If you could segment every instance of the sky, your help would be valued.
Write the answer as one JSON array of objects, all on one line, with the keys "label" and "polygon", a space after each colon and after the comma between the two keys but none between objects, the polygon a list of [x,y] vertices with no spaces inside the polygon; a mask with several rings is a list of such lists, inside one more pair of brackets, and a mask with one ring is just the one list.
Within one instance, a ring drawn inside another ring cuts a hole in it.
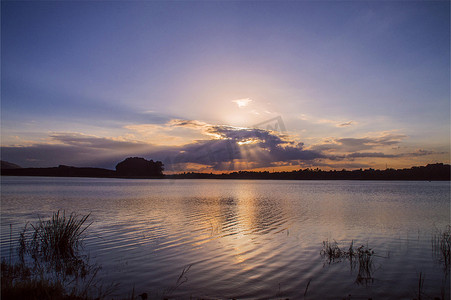
[{"label": "sky", "polygon": [[80,1],[1,1],[1,159],[25,167],[48,167],[60,165],[101,167],[113,169],[117,163],[132,155],[164,162],[166,173],[194,171],[203,172],[227,172],[239,170],[261,170],[278,171],[311,168],[329,169],[388,168],[405,168],[439,162],[450,163],[450,1]]}]

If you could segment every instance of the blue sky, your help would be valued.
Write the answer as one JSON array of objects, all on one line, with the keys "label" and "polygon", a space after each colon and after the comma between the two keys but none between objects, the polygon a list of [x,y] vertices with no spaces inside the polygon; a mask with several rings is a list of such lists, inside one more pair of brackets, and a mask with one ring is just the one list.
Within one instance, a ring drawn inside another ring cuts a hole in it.
[{"label": "blue sky", "polygon": [[[1,3],[1,85],[2,159],[24,166],[53,166],[58,164],[110,167],[129,155],[163,160],[168,170],[226,171],[236,169],[292,169],[308,167],[332,168],[403,167],[438,162],[449,162],[450,140],[450,4],[446,1],[319,1],[254,1],[177,2],[155,1],[9,2]],[[286,130],[267,131],[268,127],[254,125],[279,117]],[[208,161],[189,154],[210,152]]]}]

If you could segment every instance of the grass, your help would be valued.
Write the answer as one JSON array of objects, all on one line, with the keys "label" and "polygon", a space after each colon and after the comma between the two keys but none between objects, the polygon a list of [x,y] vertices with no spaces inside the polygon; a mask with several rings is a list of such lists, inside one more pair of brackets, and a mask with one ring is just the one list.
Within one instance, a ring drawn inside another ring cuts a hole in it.
[{"label": "grass", "polygon": [[[96,278],[101,268],[95,264],[91,264],[88,256],[83,255],[84,241],[87,230],[92,223],[88,222],[90,214],[82,216],[72,213],[68,215],[63,211],[58,211],[47,220],[40,219],[34,224],[27,223],[19,234],[18,261],[13,263],[10,254],[8,263],[4,258],[1,263],[1,299],[58,300],[97,300],[106,299],[118,285],[114,284],[104,288]],[[185,267],[177,282],[174,290],[187,280],[186,275],[191,265]],[[147,299],[147,293],[136,295],[134,289],[132,293],[121,300]],[[10,249],[12,244],[10,240]]]},{"label": "grass", "polygon": [[[19,236],[18,261],[14,263],[2,260],[1,276],[2,282],[1,291],[2,299],[87,299],[89,293],[94,289],[96,282],[95,278],[101,266],[89,263],[89,257],[82,254],[83,242],[86,230],[92,224],[87,222],[90,215],[80,216],[73,213],[67,216],[64,212],[57,211],[49,220],[40,220],[34,224],[26,224]],[[100,287],[98,293],[103,294]]]},{"label": "grass", "polygon": [[62,283],[58,281],[46,280],[45,279],[33,276],[33,270],[22,264],[16,264],[12,265],[2,260],[1,267],[1,278],[2,282],[1,289],[1,299],[28,299],[32,300],[45,299],[83,299],[75,295],[70,295],[66,292]]},{"label": "grass", "polygon": [[19,257],[19,263],[25,265],[31,265],[35,274],[44,274],[56,277],[64,281],[67,280],[77,281],[80,279],[84,280],[93,273],[97,272],[99,268],[90,264],[87,256],[82,255],[83,241],[86,231],[91,224],[86,222],[91,214],[83,216],[79,216],[72,212],[68,217],[64,212],[57,211],[49,220],[40,220],[34,224],[26,224],[20,234],[18,251]]},{"label": "grass", "polygon": [[436,257],[440,263],[443,263],[444,267],[446,273],[449,273],[451,264],[451,225],[447,225],[443,231],[436,228],[436,232],[433,236],[432,241],[432,246],[433,252]]},{"label": "grass", "polygon": [[27,239],[27,227],[26,225],[20,236],[20,250],[23,254],[26,251],[38,255],[44,259],[49,260],[63,258],[73,258],[77,256],[83,241],[84,233],[91,224],[85,224],[90,215],[79,217],[73,212],[67,218],[64,210],[62,213],[59,211],[53,214],[50,220],[44,221],[40,219],[35,225],[31,224],[32,229],[31,239]]}]

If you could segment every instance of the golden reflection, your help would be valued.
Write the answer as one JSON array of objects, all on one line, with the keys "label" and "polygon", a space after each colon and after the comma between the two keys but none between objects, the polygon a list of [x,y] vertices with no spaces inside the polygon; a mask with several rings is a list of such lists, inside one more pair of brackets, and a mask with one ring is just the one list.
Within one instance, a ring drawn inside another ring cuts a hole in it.
[{"label": "golden reflection", "polygon": [[234,253],[235,251],[234,257],[238,263],[242,264],[246,262],[246,259],[242,253],[239,248],[235,246],[234,248],[233,246]]},{"label": "golden reflection", "polygon": [[245,247],[245,241],[241,237],[240,240],[244,241],[244,243],[241,243],[244,245],[236,245],[232,247],[234,253],[233,256],[237,263],[243,271],[250,270],[252,269],[252,264],[251,266],[248,262],[248,260],[243,253],[242,248]]},{"label": "golden reflection", "polygon": [[249,259],[256,256],[262,250],[255,245],[259,242],[255,235],[262,235],[272,230],[279,233],[281,227],[286,228],[285,222],[288,212],[281,207],[279,201],[279,208],[271,203],[267,198],[263,197],[255,184],[243,182],[238,182],[240,183],[228,185],[226,191],[217,191],[228,197],[217,197],[200,198],[195,202],[186,203],[185,211],[190,211],[189,216],[189,227],[196,228],[196,232],[190,232],[192,238],[190,244],[195,247],[213,247],[212,252],[219,245],[210,243],[216,239],[220,244],[221,249],[225,249],[230,255],[230,259],[234,259],[230,263],[238,265],[240,269],[247,270],[253,268],[249,263]]},{"label": "golden reflection", "polygon": [[201,245],[212,240],[234,233],[237,230],[236,225],[237,222],[236,217],[237,215],[235,211],[236,207],[235,200],[232,198],[223,198],[217,197],[215,198],[203,199],[196,209],[201,210],[194,215],[201,215],[203,218],[195,220],[196,225],[201,231],[196,238],[196,241],[191,244],[193,245]]}]

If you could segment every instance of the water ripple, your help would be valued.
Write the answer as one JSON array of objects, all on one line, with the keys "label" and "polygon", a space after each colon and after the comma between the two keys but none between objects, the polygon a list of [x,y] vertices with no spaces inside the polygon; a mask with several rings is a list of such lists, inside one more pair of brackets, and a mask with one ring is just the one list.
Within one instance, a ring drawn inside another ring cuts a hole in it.
[{"label": "water ripple", "polygon": [[[57,208],[81,213],[92,212],[93,223],[85,240],[86,250],[103,267],[100,276],[107,282],[118,282],[122,284],[117,293],[118,297],[129,294],[134,285],[135,290],[182,299],[192,296],[197,297],[254,299],[283,298],[302,299],[308,285],[307,295],[312,299],[341,299],[352,293],[353,298],[405,298],[417,284],[419,271],[426,275],[430,295],[441,289],[442,267],[433,260],[430,250],[431,225],[441,226],[449,223],[449,183],[431,184],[401,182],[391,185],[388,194],[378,182],[348,182],[248,181],[177,181],[171,184],[167,181],[87,180],[61,179],[64,185],[51,183],[46,187],[35,189],[46,182],[28,184],[16,178],[13,185],[2,187],[2,230],[0,238],[2,257],[9,257],[9,224],[13,224],[13,234],[16,238],[20,228],[28,221],[36,221],[38,216],[49,216]],[[325,239],[336,240],[347,247],[352,239],[357,244],[368,244],[383,256],[390,250],[390,259],[378,258],[374,284],[369,288],[355,283],[357,273],[345,262],[329,264],[318,255]],[[183,272],[183,284],[176,283]]]}]

